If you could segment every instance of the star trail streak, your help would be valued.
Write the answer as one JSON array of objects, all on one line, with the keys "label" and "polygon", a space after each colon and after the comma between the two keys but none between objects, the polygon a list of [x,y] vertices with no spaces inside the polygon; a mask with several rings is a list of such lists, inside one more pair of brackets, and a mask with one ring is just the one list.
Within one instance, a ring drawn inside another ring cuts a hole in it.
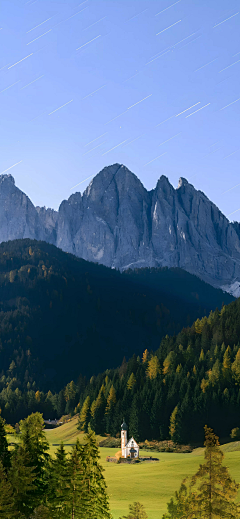
[{"label": "star trail streak", "polygon": [[28,45],[33,42],[37,40],[43,36],[47,34],[53,30],[51,29],[49,30],[33,40],[26,44]]},{"label": "star trail streak", "polygon": [[232,105],[233,104],[234,104],[240,100],[240,98],[236,99],[236,100],[232,102],[220,109],[221,110],[223,110],[228,107]]},{"label": "star trail streak", "polygon": [[106,19],[106,16],[102,18],[93,23],[87,27],[82,30],[84,31],[98,23],[103,20]]},{"label": "star trail streak", "polygon": [[240,60],[237,61],[230,65],[219,71],[219,73],[227,69],[240,62]]},{"label": "star trail streak", "polygon": [[85,182],[94,176],[96,175],[94,174],[88,177],[82,181],[80,182],[76,185],[71,188],[71,190],[75,188],[79,185]]},{"label": "star trail streak", "polygon": [[197,103],[186,109],[175,116],[176,117],[177,117],[189,110],[194,107],[198,105],[199,104],[201,103],[199,102],[197,102]]},{"label": "star trail streak", "polygon": [[100,144],[91,149],[83,154],[82,156],[84,156],[92,151],[97,148],[101,146],[107,142],[108,141],[105,141]]},{"label": "star trail streak", "polygon": [[157,36],[162,33],[169,29],[170,28],[181,22],[181,20],[180,20],[176,22],[163,30],[157,33],[156,36]]},{"label": "star trail streak", "polygon": [[212,27],[214,28],[222,24],[222,23],[226,23],[225,22],[239,14],[239,12],[236,13],[228,18],[219,23]]},{"label": "star trail streak", "polygon": [[146,99],[152,96],[152,94],[149,95],[141,100],[134,104],[129,107],[128,106],[128,110],[132,108],[138,104],[142,102]]},{"label": "star trail streak", "polygon": [[180,2],[182,0],[178,0],[178,1],[166,8],[155,15],[156,16],[157,16],[165,11],[169,9]]},{"label": "star trail streak", "polygon": [[95,139],[84,145],[84,147],[85,147],[94,142],[98,139],[107,134],[109,132],[105,132],[105,133]]},{"label": "star trail streak", "polygon": [[18,81],[12,84],[6,88],[1,91],[0,92],[1,93],[7,90],[16,84],[20,82],[20,80],[18,80]]},{"label": "star trail streak", "polygon": [[2,172],[0,173],[1,175],[8,171],[17,165],[22,162],[22,160],[20,161],[17,163],[16,163]]},{"label": "star trail streak", "polygon": [[20,89],[20,90],[24,89],[38,80],[43,77],[45,76],[43,75],[39,77],[33,81],[29,83]]},{"label": "star trail streak", "polygon": [[167,142],[168,142],[173,139],[177,136],[181,134],[180,133],[181,133],[183,132],[179,132],[179,133],[161,143],[162,144],[157,145],[160,146],[161,146]]},{"label": "star trail streak", "polygon": [[103,85],[103,86],[94,91],[82,98],[82,100],[83,100],[92,95],[96,92],[100,90],[106,86],[107,85]]},{"label": "star trail streak", "polygon": [[144,167],[149,164],[161,157],[167,153],[167,152],[164,153],[155,158],[143,165],[143,167]]},{"label": "star trail streak", "polygon": [[196,72],[204,68],[218,59],[219,58],[216,58],[211,61],[200,67],[193,72]]},{"label": "star trail streak", "polygon": [[63,105],[56,109],[47,115],[50,115],[54,113],[60,109],[67,105],[73,101],[73,99]]},{"label": "star trail streak", "polygon": [[22,59],[9,67],[7,68],[10,69],[16,65],[23,61],[29,57],[33,55],[33,53],[31,53],[31,54]]},{"label": "star trail streak", "polygon": [[125,140],[119,144],[112,148],[106,152],[102,154],[102,156],[109,153],[110,152],[121,145],[129,139],[127,139]]},{"label": "star trail streak", "polygon": [[198,112],[211,104],[212,103],[209,103],[205,105],[199,109],[195,111],[187,116],[185,117],[187,118],[191,116],[197,112]]},{"label": "star trail streak", "polygon": [[47,19],[33,28],[28,31],[27,31],[26,35],[27,34],[33,30],[40,26],[48,21],[54,17],[51,17]]},{"label": "star trail streak", "polygon": [[93,41],[99,38],[100,37],[102,36],[100,35],[98,35],[98,36],[89,41],[78,48],[75,50],[77,51],[83,47],[87,45]]}]

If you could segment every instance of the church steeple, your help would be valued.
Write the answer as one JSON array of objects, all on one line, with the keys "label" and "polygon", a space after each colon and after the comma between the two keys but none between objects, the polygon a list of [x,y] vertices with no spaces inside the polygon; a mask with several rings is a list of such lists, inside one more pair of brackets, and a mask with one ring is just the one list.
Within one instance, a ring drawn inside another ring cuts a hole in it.
[{"label": "church steeple", "polygon": [[121,426],[121,430],[123,431],[127,431],[128,428],[126,422],[125,424],[125,420],[123,418],[123,422]]},{"label": "church steeple", "polygon": [[127,424],[126,424],[124,419],[123,418],[123,422],[121,426],[121,447],[122,457],[126,458],[126,447],[125,449],[127,442],[127,428],[128,430]]}]

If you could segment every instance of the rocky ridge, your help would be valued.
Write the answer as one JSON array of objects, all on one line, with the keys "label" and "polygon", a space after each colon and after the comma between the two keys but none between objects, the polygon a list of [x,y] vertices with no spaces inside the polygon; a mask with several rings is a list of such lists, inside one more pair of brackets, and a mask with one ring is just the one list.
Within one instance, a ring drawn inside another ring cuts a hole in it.
[{"label": "rocky ridge", "polygon": [[64,251],[72,253],[79,257],[111,267],[120,269],[163,266],[178,267],[198,276],[213,286],[227,291],[236,297],[240,296],[240,226],[237,222],[231,223],[207,197],[203,192],[197,190],[185,179],[181,177],[176,190],[170,183],[167,177],[162,175],[157,183],[156,188],[148,192],[137,177],[123,165],[115,164],[105,168],[95,176],[83,194],[77,192],[61,203],[58,211],[34,206],[28,197],[15,186],[14,178],[10,175],[0,175],[0,242],[27,237],[52,243]]}]

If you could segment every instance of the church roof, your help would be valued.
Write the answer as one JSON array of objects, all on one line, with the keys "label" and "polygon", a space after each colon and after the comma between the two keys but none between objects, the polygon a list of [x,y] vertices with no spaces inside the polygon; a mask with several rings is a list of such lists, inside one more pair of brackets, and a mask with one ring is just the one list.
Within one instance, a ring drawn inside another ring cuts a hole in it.
[{"label": "church roof", "polygon": [[139,447],[137,443],[134,439],[133,436],[128,442],[125,447]]},{"label": "church roof", "polygon": [[128,428],[127,425],[123,419],[123,422],[121,426],[121,430],[123,430],[127,431]]}]

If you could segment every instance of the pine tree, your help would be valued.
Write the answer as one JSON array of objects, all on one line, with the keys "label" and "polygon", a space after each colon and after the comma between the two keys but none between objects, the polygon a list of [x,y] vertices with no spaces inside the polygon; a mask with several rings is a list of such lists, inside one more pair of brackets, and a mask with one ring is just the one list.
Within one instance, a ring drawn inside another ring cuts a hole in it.
[{"label": "pine tree", "polygon": [[170,436],[172,441],[176,443],[180,443],[181,441],[181,414],[178,408],[178,406],[176,406],[173,411],[170,418],[170,423],[169,430]]},{"label": "pine tree", "polygon": [[16,517],[17,513],[15,506],[13,494],[13,490],[10,482],[7,481],[7,477],[2,463],[0,460],[0,517],[3,519],[12,519]]},{"label": "pine tree", "polygon": [[12,456],[12,463],[8,473],[8,479],[12,486],[14,494],[14,499],[16,510],[25,516],[23,517],[29,517],[35,507],[35,500],[34,496],[35,486],[34,482],[36,478],[33,467],[29,466],[29,457],[28,455],[22,446],[18,446],[15,450]]},{"label": "pine tree", "polygon": [[127,389],[129,390],[133,390],[131,389],[135,386],[136,382],[136,379],[134,373],[131,373],[131,374],[128,380],[127,385]]},{"label": "pine tree", "polygon": [[138,502],[134,502],[134,503],[129,505],[129,514],[118,519],[148,519],[148,517],[143,505]]},{"label": "pine tree", "polygon": [[142,362],[145,363],[147,361],[149,353],[147,349],[145,349],[145,351],[143,353]]},{"label": "pine tree", "polygon": [[104,385],[102,385],[99,391],[98,395],[96,399],[92,404],[91,409],[91,414],[92,416],[90,421],[91,427],[96,433],[96,434],[100,434],[105,432],[104,430],[105,426],[104,419],[106,405],[106,401],[104,393],[105,393],[105,389]]},{"label": "pine tree", "polygon": [[8,444],[6,436],[5,425],[5,423],[1,416],[0,419],[0,463],[1,461],[4,469],[9,469],[9,468],[11,464],[11,457],[10,452],[8,449]]},{"label": "pine tree", "polygon": [[113,424],[115,411],[116,397],[116,392],[114,386],[112,385],[109,392],[107,399],[107,404],[105,414],[106,416],[105,421],[106,427],[106,431],[109,435],[114,433],[114,429]]},{"label": "pine tree", "polygon": [[63,443],[61,443],[60,447],[57,449],[55,458],[51,460],[50,469],[49,495],[48,499],[49,503],[49,508],[51,511],[51,517],[61,519],[69,519],[69,513],[71,497],[70,495],[71,491],[70,478],[70,468],[65,449]]},{"label": "pine tree", "polygon": [[132,435],[136,441],[139,441],[139,405],[137,395],[134,395],[130,412],[129,429],[130,438]]},{"label": "pine tree", "polygon": [[214,433],[212,429],[205,426],[205,463],[199,467],[199,469],[192,479],[193,484],[198,484],[197,498],[198,508],[204,518],[209,519],[219,519],[223,517],[227,519],[236,519],[240,516],[238,506],[234,503],[238,490],[240,486],[231,478],[227,468],[222,463],[224,455],[219,446],[219,439]]},{"label": "pine tree", "polygon": [[148,363],[148,366],[146,372],[147,376],[151,379],[155,379],[160,372],[160,365],[158,357],[155,355],[156,356],[152,356]]},{"label": "pine tree", "polygon": [[226,466],[222,466],[223,454],[219,447],[218,437],[213,432],[213,430],[205,426],[205,463],[200,465],[196,474],[189,480],[189,478],[182,482],[179,492],[175,492],[175,500],[171,499],[167,506],[168,508],[168,514],[163,515],[163,519],[196,519],[200,518],[205,519],[240,519],[240,510],[239,505],[235,503],[235,499],[240,486],[232,479]]},{"label": "pine tree", "polygon": [[20,421],[21,441],[24,448],[29,457],[29,466],[34,468],[36,476],[35,486],[36,484],[35,496],[41,500],[41,496],[45,495],[48,485],[48,467],[49,453],[48,455],[49,446],[43,429],[44,423],[42,415],[39,413],[33,413],[25,419]]},{"label": "pine tree", "polygon": [[107,396],[107,401],[106,412],[108,413],[113,405],[116,403],[116,393],[115,389],[113,385],[111,385],[111,386],[108,397]]},{"label": "pine tree", "polygon": [[73,447],[70,459],[68,463],[69,471],[69,491],[66,495],[64,508],[64,512],[66,509],[66,519],[70,518],[75,519],[87,519],[87,501],[86,497],[87,491],[86,482],[85,467],[83,461],[83,448],[80,444],[78,439],[74,447]]},{"label": "pine tree", "polygon": [[83,404],[79,415],[78,425],[77,429],[82,430],[85,432],[87,432],[88,424],[90,420],[90,396],[87,396]]},{"label": "pine tree", "polygon": [[232,365],[232,368],[233,376],[235,380],[239,385],[240,383],[240,348],[237,352],[235,359]]},{"label": "pine tree", "polygon": [[103,474],[103,469],[99,463],[100,457],[95,434],[90,428],[85,438],[86,442],[84,449],[84,475],[85,485],[84,489],[85,493],[85,514],[87,515],[82,514],[81,519],[99,519],[111,519],[111,515],[109,509],[108,497],[106,491],[106,483]]}]

